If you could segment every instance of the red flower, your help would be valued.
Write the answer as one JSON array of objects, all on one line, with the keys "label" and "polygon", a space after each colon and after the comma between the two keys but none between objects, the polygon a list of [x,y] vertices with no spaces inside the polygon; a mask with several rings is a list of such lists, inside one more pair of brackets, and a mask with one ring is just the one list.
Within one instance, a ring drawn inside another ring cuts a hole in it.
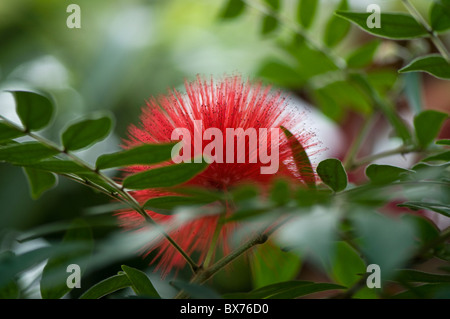
[{"label": "red flower", "polygon": [[[143,143],[155,143],[170,142],[173,131],[178,128],[185,128],[191,133],[192,145],[194,145],[195,121],[202,121],[202,134],[209,128],[217,128],[224,132],[223,143],[223,154],[226,155],[226,139],[225,132],[227,128],[258,129],[278,128],[283,126],[290,130],[306,149],[312,146],[311,141],[312,134],[298,128],[298,124],[302,123],[303,112],[288,104],[280,92],[274,92],[258,83],[243,82],[239,76],[229,77],[215,84],[213,80],[207,81],[198,77],[195,82],[185,84],[187,94],[183,94],[174,90],[163,96],[149,100],[141,117],[142,127],[132,125],[129,129],[129,139],[126,143],[129,148]],[[279,152],[279,167],[276,174],[261,174],[261,168],[270,165],[258,158],[253,164],[249,159],[251,152],[257,153],[264,143],[259,142],[255,149],[250,149],[248,141],[245,149],[246,163],[237,163],[237,158],[233,163],[216,161],[210,164],[207,169],[185,184],[220,190],[227,190],[243,182],[267,186],[274,177],[283,176],[301,184],[302,180],[295,164],[288,141],[281,131],[276,141]],[[198,252],[199,264],[204,260],[217,223],[218,216],[208,216],[191,221],[169,234],[190,256],[194,251]],[[185,265],[185,261],[166,239],[161,240],[146,247],[148,253],[156,248],[160,248],[154,260],[159,260],[156,269],[161,269],[165,275],[173,269],[179,269]],[[145,221],[136,211],[118,212],[119,221],[127,229],[138,229],[144,225]],[[133,195],[141,204],[151,198],[169,194],[157,189],[134,191]],[[219,242],[226,252],[228,249],[227,240],[235,225],[227,224],[222,229]],[[149,211],[149,215],[160,224],[168,224],[174,217]],[[131,172],[138,172],[148,168],[138,166],[127,168]],[[203,152],[209,141],[203,139],[201,148]],[[238,151],[236,145],[234,150],[235,157]],[[269,137],[266,143],[271,143]],[[192,152],[192,156],[199,155]],[[269,145],[267,151],[271,150]]]}]

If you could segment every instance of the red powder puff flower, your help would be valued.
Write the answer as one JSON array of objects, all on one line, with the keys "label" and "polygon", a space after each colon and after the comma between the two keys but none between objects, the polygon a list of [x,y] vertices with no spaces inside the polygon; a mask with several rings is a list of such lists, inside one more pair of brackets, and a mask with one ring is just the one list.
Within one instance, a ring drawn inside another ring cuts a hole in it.
[{"label": "red powder puff flower", "polygon": [[[227,161],[226,130],[230,128],[247,130],[252,127],[257,132],[262,129],[285,127],[292,132],[305,149],[310,148],[312,134],[298,127],[303,123],[304,112],[288,104],[280,92],[272,92],[270,87],[265,87],[258,83],[245,82],[238,76],[224,78],[215,84],[213,80],[206,81],[198,77],[195,82],[185,83],[186,95],[174,90],[165,95],[149,99],[141,117],[142,126],[138,127],[133,125],[129,129],[129,139],[126,143],[128,148],[145,143],[159,143],[172,142],[171,136],[175,129],[187,129],[191,134],[191,146],[195,144],[195,132],[201,122],[201,136],[208,128],[216,128],[223,132],[223,148],[224,160],[211,163],[207,169],[186,183],[193,186],[226,191],[241,183],[253,183],[263,187],[268,186],[273,178],[282,176],[298,183],[303,183],[307,177],[301,176],[293,158],[290,142],[281,132],[275,141],[278,150],[277,167],[275,174],[263,174],[261,168],[270,165],[256,155],[256,160],[250,161],[251,154],[257,154],[262,145],[267,146],[267,152],[271,152],[270,144],[274,142],[271,130],[266,140],[258,143],[252,150],[248,136],[245,145],[245,162],[238,162],[237,156],[239,151],[237,142],[234,148],[234,162]],[[206,216],[189,222],[169,234],[189,255],[198,252],[198,264],[202,263],[211,242],[218,218],[217,216]],[[158,261],[156,269],[161,269],[164,275],[174,269],[178,270],[185,265],[185,260],[171,245],[168,241],[163,238],[147,248],[147,254],[157,248],[159,249],[154,261]],[[117,214],[122,226],[128,229],[138,229],[145,225],[144,218],[135,211],[122,211]],[[135,199],[141,203],[159,196],[167,196],[169,193],[156,189],[148,189],[132,192]],[[225,251],[229,250],[227,239],[236,225],[229,223],[222,228],[219,241]],[[160,214],[151,211],[146,211],[159,224],[168,225],[174,217]],[[136,173],[149,167],[136,166],[126,169],[130,172]],[[203,139],[200,143],[202,153],[209,141]],[[192,157],[198,155],[193,148]]]}]

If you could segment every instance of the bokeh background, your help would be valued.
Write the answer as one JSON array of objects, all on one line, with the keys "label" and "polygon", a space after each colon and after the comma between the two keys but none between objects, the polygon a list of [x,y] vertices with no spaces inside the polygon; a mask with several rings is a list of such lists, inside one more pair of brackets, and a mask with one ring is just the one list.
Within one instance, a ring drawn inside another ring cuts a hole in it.
[{"label": "bokeh background", "polygon": [[[59,142],[59,133],[68,122],[88,113],[106,110],[114,114],[116,121],[113,135],[90,150],[78,154],[89,162],[101,154],[118,150],[129,124],[137,123],[141,108],[150,96],[164,94],[168,88],[173,87],[183,90],[183,81],[194,79],[197,74],[218,77],[228,74],[239,74],[254,79],[260,79],[289,92],[292,101],[302,107],[310,104],[310,125],[318,131],[325,150],[320,156],[334,156],[342,158],[361,120],[360,113],[351,108],[338,116],[323,114],[301,84],[286,78],[283,71],[266,67],[274,60],[287,61],[291,59],[282,48],[283,41],[293,35],[288,22],[269,34],[261,34],[261,1],[249,0],[245,13],[235,19],[224,20],[219,17],[227,1],[219,0],[11,0],[0,0],[0,114],[16,121],[13,96],[3,90],[25,88],[37,88],[50,92],[56,101],[57,111],[51,127],[41,133],[48,138]],[[63,222],[82,215],[94,226],[94,236],[101,238],[118,229],[114,218],[111,214],[108,199],[74,183],[61,179],[58,186],[34,202],[30,197],[26,180],[20,168],[0,163],[0,248],[22,251],[44,244],[42,239],[21,245],[16,242],[17,235],[43,225],[61,226]],[[411,43],[384,42],[377,51],[375,70],[379,68],[396,77],[395,68],[404,63],[403,50],[425,52],[432,50],[427,42],[418,40]],[[421,80],[423,85],[422,98],[425,107],[450,112],[449,82],[437,80],[425,75],[416,75],[409,80]],[[101,271],[84,279],[87,286],[116,272],[121,263],[144,266],[150,261],[136,255],[122,261],[105,265]],[[311,38],[320,38],[325,24],[339,1],[322,0],[318,11],[319,17],[310,33]],[[334,49],[337,54],[345,55],[362,42],[366,42],[369,37],[353,26],[350,35]],[[383,10],[404,11],[400,1],[350,0],[351,9],[363,11],[369,3],[379,4]],[[67,6],[76,2],[81,8],[81,29],[70,29],[66,26]],[[224,291],[249,288],[248,274],[244,266],[239,273],[242,278],[231,283],[218,279],[218,287]],[[285,0],[281,11],[288,21],[295,21],[296,0]],[[376,145],[380,150],[392,147],[396,142],[391,140],[387,129]],[[29,272],[24,284],[30,284],[29,296],[40,296],[33,285],[37,272]],[[427,13],[431,0],[413,1],[420,11]],[[399,157],[385,160],[407,167],[409,158]],[[62,232],[53,232],[46,240],[58,240]],[[158,284],[170,293],[170,289],[161,280]],[[442,38],[450,48],[450,38]],[[308,273],[314,281],[314,271]],[[411,119],[406,111],[405,120]],[[448,126],[442,134],[447,134]]]}]

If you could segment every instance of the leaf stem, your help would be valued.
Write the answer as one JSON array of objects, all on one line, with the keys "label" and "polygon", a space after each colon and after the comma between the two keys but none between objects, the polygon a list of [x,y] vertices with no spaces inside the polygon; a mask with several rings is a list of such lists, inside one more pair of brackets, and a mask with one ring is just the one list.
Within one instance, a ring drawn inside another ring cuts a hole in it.
[{"label": "leaf stem", "polygon": [[398,148],[386,151],[376,154],[365,157],[359,160],[357,160],[348,168],[350,169],[354,169],[356,168],[372,162],[378,159],[394,155],[401,154],[405,154],[413,152],[417,152],[420,151],[417,147],[413,146],[400,146]]},{"label": "leaf stem", "polygon": [[437,49],[446,60],[449,64],[450,62],[450,54],[448,50],[446,48],[444,44],[433,29],[424,18],[420,13],[409,0],[402,0],[403,3],[410,13],[416,20],[416,21],[424,27],[429,34],[431,39],[431,40]]}]

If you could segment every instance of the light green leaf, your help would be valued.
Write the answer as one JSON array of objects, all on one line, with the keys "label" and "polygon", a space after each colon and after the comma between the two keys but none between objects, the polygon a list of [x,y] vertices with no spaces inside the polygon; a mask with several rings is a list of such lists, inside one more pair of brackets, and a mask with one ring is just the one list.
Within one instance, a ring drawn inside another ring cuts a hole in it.
[{"label": "light green leaf", "polygon": [[292,280],[299,273],[301,265],[301,260],[297,254],[282,251],[278,246],[269,241],[264,244],[258,246],[254,249],[250,258],[250,263],[253,282],[253,287],[256,289],[272,284],[285,281]]},{"label": "light green leaf", "polygon": [[372,62],[373,57],[381,42],[378,40],[374,40],[362,45],[350,54],[347,59],[347,63],[348,67],[353,68],[362,68],[368,65]]},{"label": "light green leaf", "polygon": [[372,183],[377,184],[387,184],[397,180],[401,178],[403,174],[412,172],[409,170],[389,165],[385,165],[371,164],[366,169],[366,175]]},{"label": "light green leaf", "polygon": [[123,289],[132,285],[126,274],[120,274],[108,278],[96,284],[90,288],[84,293],[80,297],[80,299],[98,299],[104,296],[112,293],[118,290]]},{"label": "light green leaf", "polygon": [[236,18],[237,17],[243,13],[245,8],[245,3],[241,0],[228,0],[226,5],[222,11],[220,15],[221,18],[224,19]]},{"label": "light green leaf", "polygon": [[98,118],[90,119],[86,119],[71,125],[63,132],[62,137],[62,143],[64,147],[67,151],[73,151],[81,149],[91,145],[102,140],[107,137],[111,129],[112,125],[112,121],[110,117],[106,116]]},{"label": "light green leaf", "polygon": [[433,54],[424,57],[420,57],[412,61],[412,62],[398,71],[401,73],[422,71],[430,74],[438,78],[443,79],[450,79],[450,63],[445,60],[441,55],[437,54]]},{"label": "light green leaf", "polygon": [[19,165],[23,165],[35,163],[46,158],[51,157],[59,153],[57,150],[50,148],[45,145],[41,144],[37,142],[27,142],[23,143],[20,143],[8,145],[0,148],[0,161],[5,161],[14,164]]},{"label": "light green leaf", "polygon": [[[328,47],[332,47],[336,45],[342,41],[345,37],[349,31],[351,26],[349,22],[337,16],[333,15],[329,20],[326,26],[324,38],[324,42]],[[341,1],[338,7],[338,11],[344,10],[348,10],[348,0],[341,0]]]},{"label": "light green leaf", "polygon": [[71,227],[66,233],[62,241],[53,255],[49,259],[43,270],[42,277],[40,283],[40,290],[43,299],[59,299],[68,293],[72,289],[67,286],[67,279],[70,274],[67,271],[67,267],[72,264],[77,264],[80,268],[81,274],[85,273],[87,266],[87,257],[92,253],[93,247],[93,240],[92,233],[87,223],[81,219],[73,220]]},{"label": "light green leaf", "polygon": [[443,123],[448,118],[448,114],[447,114],[433,110],[426,110],[417,115],[414,119],[414,125],[417,139],[421,147],[425,147],[429,144],[436,138],[440,131]]},{"label": "light green leaf", "polygon": [[259,76],[267,79],[284,87],[290,88],[297,87],[301,85],[306,81],[305,76],[295,70],[295,68],[289,65],[284,62],[273,59],[263,62],[258,72]]},{"label": "light green leaf", "polygon": [[344,190],[347,186],[348,178],[347,180],[347,175],[341,161],[337,159],[331,158],[332,159],[327,159],[319,163],[317,168],[317,172],[323,182],[336,192]]},{"label": "light green leaf", "polygon": [[173,147],[177,144],[173,143],[166,143],[164,144],[146,144],[138,146],[122,151],[114,153],[101,155],[96,162],[97,169],[103,169],[133,165],[148,165],[163,162],[171,159],[171,154]]},{"label": "light green leaf", "polygon": [[208,165],[204,160],[202,163],[182,163],[149,170],[129,176],[124,180],[123,184],[125,188],[134,189],[145,189],[159,187],[169,187],[178,185],[188,181],[206,169]]},{"label": "light green leaf", "polygon": [[444,32],[450,28],[450,2],[448,1],[435,0],[431,8],[430,13],[430,18],[431,26],[434,31],[440,32]]},{"label": "light green leaf", "polygon": [[331,274],[333,278],[336,282],[345,286],[350,287],[354,285],[361,277],[366,271],[366,266],[364,262],[359,255],[350,245],[345,242],[337,242],[333,261],[332,263]]},{"label": "light green leaf", "polygon": [[300,24],[306,29],[308,29],[312,24],[314,20],[318,4],[318,0],[301,0],[299,1],[297,17]]},{"label": "light green leaf", "polygon": [[446,151],[438,154],[427,157],[421,161],[443,161],[447,162],[450,161],[450,151]]},{"label": "light green leaf", "polygon": [[386,38],[399,40],[404,39],[411,39],[428,36],[428,31],[412,17],[410,15],[398,13],[381,13],[381,28],[369,28],[367,24],[367,20],[372,13],[364,13],[344,11],[337,11],[336,14],[341,17],[346,19],[354,23],[367,32],[374,35]]},{"label": "light green leaf", "polygon": [[25,134],[19,130],[12,127],[1,121],[0,122],[0,143],[5,142],[12,139],[23,136]]},{"label": "light green leaf", "polygon": [[127,276],[129,280],[132,284],[133,289],[138,296],[144,296],[152,298],[160,299],[161,298],[148,277],[145,273],[135,268],[130,267],[125,265],[120,266]]},{"label": "light green leaf", "polygon": [[292,133],[286,128],[282,126],[280,126],[287,139],[290,144],[290,146],[294,159],[297,169],[302,179],[309,188],[315,188],[316,186],[315,181],[315,177],[314,172],[312,168],[311,163],[305,149]]},{"label": "light green leaf", "polygon": [[32,199],[37,199],[46,191],[53,187],[57,182],[57,180],[54,174],[47,172],[28,167],[24,167],[24,171],[27,177],[31,193]]},{"label": "light green leaf", "polygon": [[16,101],[16,110],[19,117],[26,130],[32,131],[41,129],[48,125],[52,117],[53,111],[53,102],[48,98],[43,95],[34,92],[22,91],[9,91],[13,94]]}]

